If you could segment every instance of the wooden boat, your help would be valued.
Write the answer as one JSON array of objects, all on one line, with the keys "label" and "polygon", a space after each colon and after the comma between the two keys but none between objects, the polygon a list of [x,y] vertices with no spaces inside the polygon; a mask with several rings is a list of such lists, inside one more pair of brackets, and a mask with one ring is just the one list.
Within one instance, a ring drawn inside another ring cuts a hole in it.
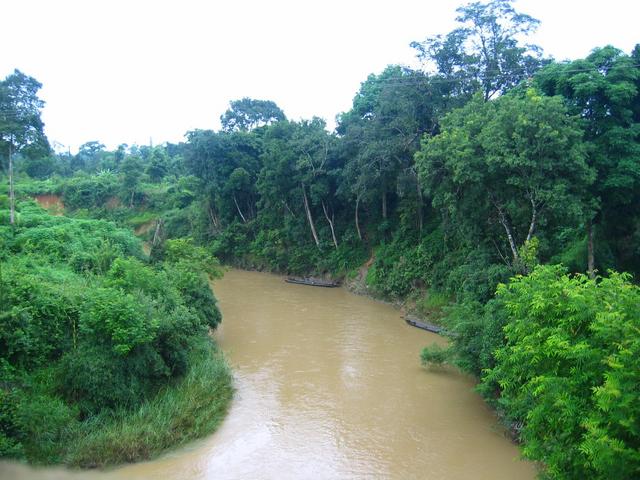
[{"label": "wooden boat", "polygon": [[435,325],[420,321],[414,318],[409,316],[405,316],[404,318],[407,324],[430,332],[438,334],[443,333],[443,329],[440,327]]},{"label": "wooden boat", "polygon": [[330,288],[334,288],[339,286],[339,283],[330,281],[326,281],[309,277],[289,277],[285,279],[285,282],[296,284],[311,286]]}]

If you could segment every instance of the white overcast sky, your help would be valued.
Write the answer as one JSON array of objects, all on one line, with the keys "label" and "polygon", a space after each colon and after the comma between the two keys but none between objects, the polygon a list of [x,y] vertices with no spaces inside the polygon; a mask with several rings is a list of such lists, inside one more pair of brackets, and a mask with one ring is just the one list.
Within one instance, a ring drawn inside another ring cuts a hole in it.
[{"label": "white overcast sky", "polygon": [[[198,128],[219,129],[219,118],[231,100],[245,97],[274,100],[290,119],[324,117],[331,127],[336,114],[349,109],[354,95],[368,73],[378,73],[388,64],[416,65],[410,42],[453,29],[456,8],[463,0],[314,1],[242,0],[213,1],[63,0],[11,0],[0,3],[0,79],[17,68],[44,84],[39,96],[46,101],[43,117],[48,138],[74,150],[85,141],[98,140],[112,148],[121,143],[140,144],[181,141],[186,131]],[[640,41],[640,0],[517,0],[515,8],[542,21],[541,26],[533,41],[558,60],[585,57],[593,47],[611,44],[628,52]]]}]

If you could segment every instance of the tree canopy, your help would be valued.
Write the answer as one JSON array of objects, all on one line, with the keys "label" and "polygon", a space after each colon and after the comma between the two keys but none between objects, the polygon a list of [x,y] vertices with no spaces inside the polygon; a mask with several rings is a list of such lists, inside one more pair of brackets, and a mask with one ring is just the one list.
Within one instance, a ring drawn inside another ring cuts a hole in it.
[{"label": "tree canopy", "polygon": [[44,126],[40,116],[44,103],[38,96],[38,92],[42,86],[38,81],[16,69],[0,83],[0,151],[4,160],[2,166],[6,168],[6,160],[10,152],[32,157],[44,156],[49,153],[49,144],[43,130]]},{"label": "tree canopy", "polygon": [[486,3],[474,2],[458,7],[456,21],[461,25],[447,34],[430,37],[422,42],[414,42],[410,45],[418,51],[418,57],[425,62],[434,66],[439,76],[450,84],[449,92],[455,95],[467,95],[480,89],[485,100],[491,99],[515,86],[521,81],[529,77],[546,62],[541,57],[541,48],[535,45],[522,42],[538,28],[539,21],[530,16],[516,11],[512,5],[514,0],[493,0]]},{"label": "tree canopy", "polygon": [[278,121],[285,120],[285,116],[281,109],[273,101],[267,100],[259,100],[246,97],[244,98],[230,102],[230,107],[220,118],[223,131],[249,131],[261,126],[265,126]]}]

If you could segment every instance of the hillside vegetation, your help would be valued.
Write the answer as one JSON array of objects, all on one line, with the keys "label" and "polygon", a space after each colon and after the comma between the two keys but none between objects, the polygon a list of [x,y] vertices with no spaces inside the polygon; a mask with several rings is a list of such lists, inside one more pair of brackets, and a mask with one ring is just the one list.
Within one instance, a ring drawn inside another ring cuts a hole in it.
[{"label": "hillside vegetation", "polygon": [[[221,318],[204,271],[206,265],[192,260],[199,248],[186,241],[168,242],[163,262],[149,263],[142,251],[140,242],[132,233],[105,221],[52,216],[31,202],[18,203],[18,226],[0,225],[0,370],[2,381],[0,392],[0,454],[40,463],[61,462],[88,466],[144,459],[165,448],[210,432],[223,416],[231,394],[230,375],[225,362],[207,335],[216,326]],[[5,219],[7,210],[0,210]]]}]

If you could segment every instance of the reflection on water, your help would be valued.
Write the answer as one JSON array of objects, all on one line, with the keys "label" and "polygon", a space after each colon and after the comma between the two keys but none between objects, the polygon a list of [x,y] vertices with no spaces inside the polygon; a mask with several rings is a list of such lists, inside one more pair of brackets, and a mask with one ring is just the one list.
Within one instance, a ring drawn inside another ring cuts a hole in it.
[{"label": "reflection on water", "polygon": [[[228,417],[216,434],[156,460],[123,467],[110,472],[90,475],[115,479],[289,479],[377,478],[410,479],[533,479],[536,472],[530,463],[520,461],[518,449],[501,433],[491,412],[473,390],[473,380],[452,371],[428,371],[419,366],[419,351],[424,345],[443,341],[435,335],[407,326],[394,308],[338,289],[317,288],[288,284],[275,276],[254,272],[230,271],[214,286],[225,320],[216,335],[235,371],[236,396]],[[34,471],[6,465],[0,468],[0,475],[49,479],[85,477],[62,471]]]}]

